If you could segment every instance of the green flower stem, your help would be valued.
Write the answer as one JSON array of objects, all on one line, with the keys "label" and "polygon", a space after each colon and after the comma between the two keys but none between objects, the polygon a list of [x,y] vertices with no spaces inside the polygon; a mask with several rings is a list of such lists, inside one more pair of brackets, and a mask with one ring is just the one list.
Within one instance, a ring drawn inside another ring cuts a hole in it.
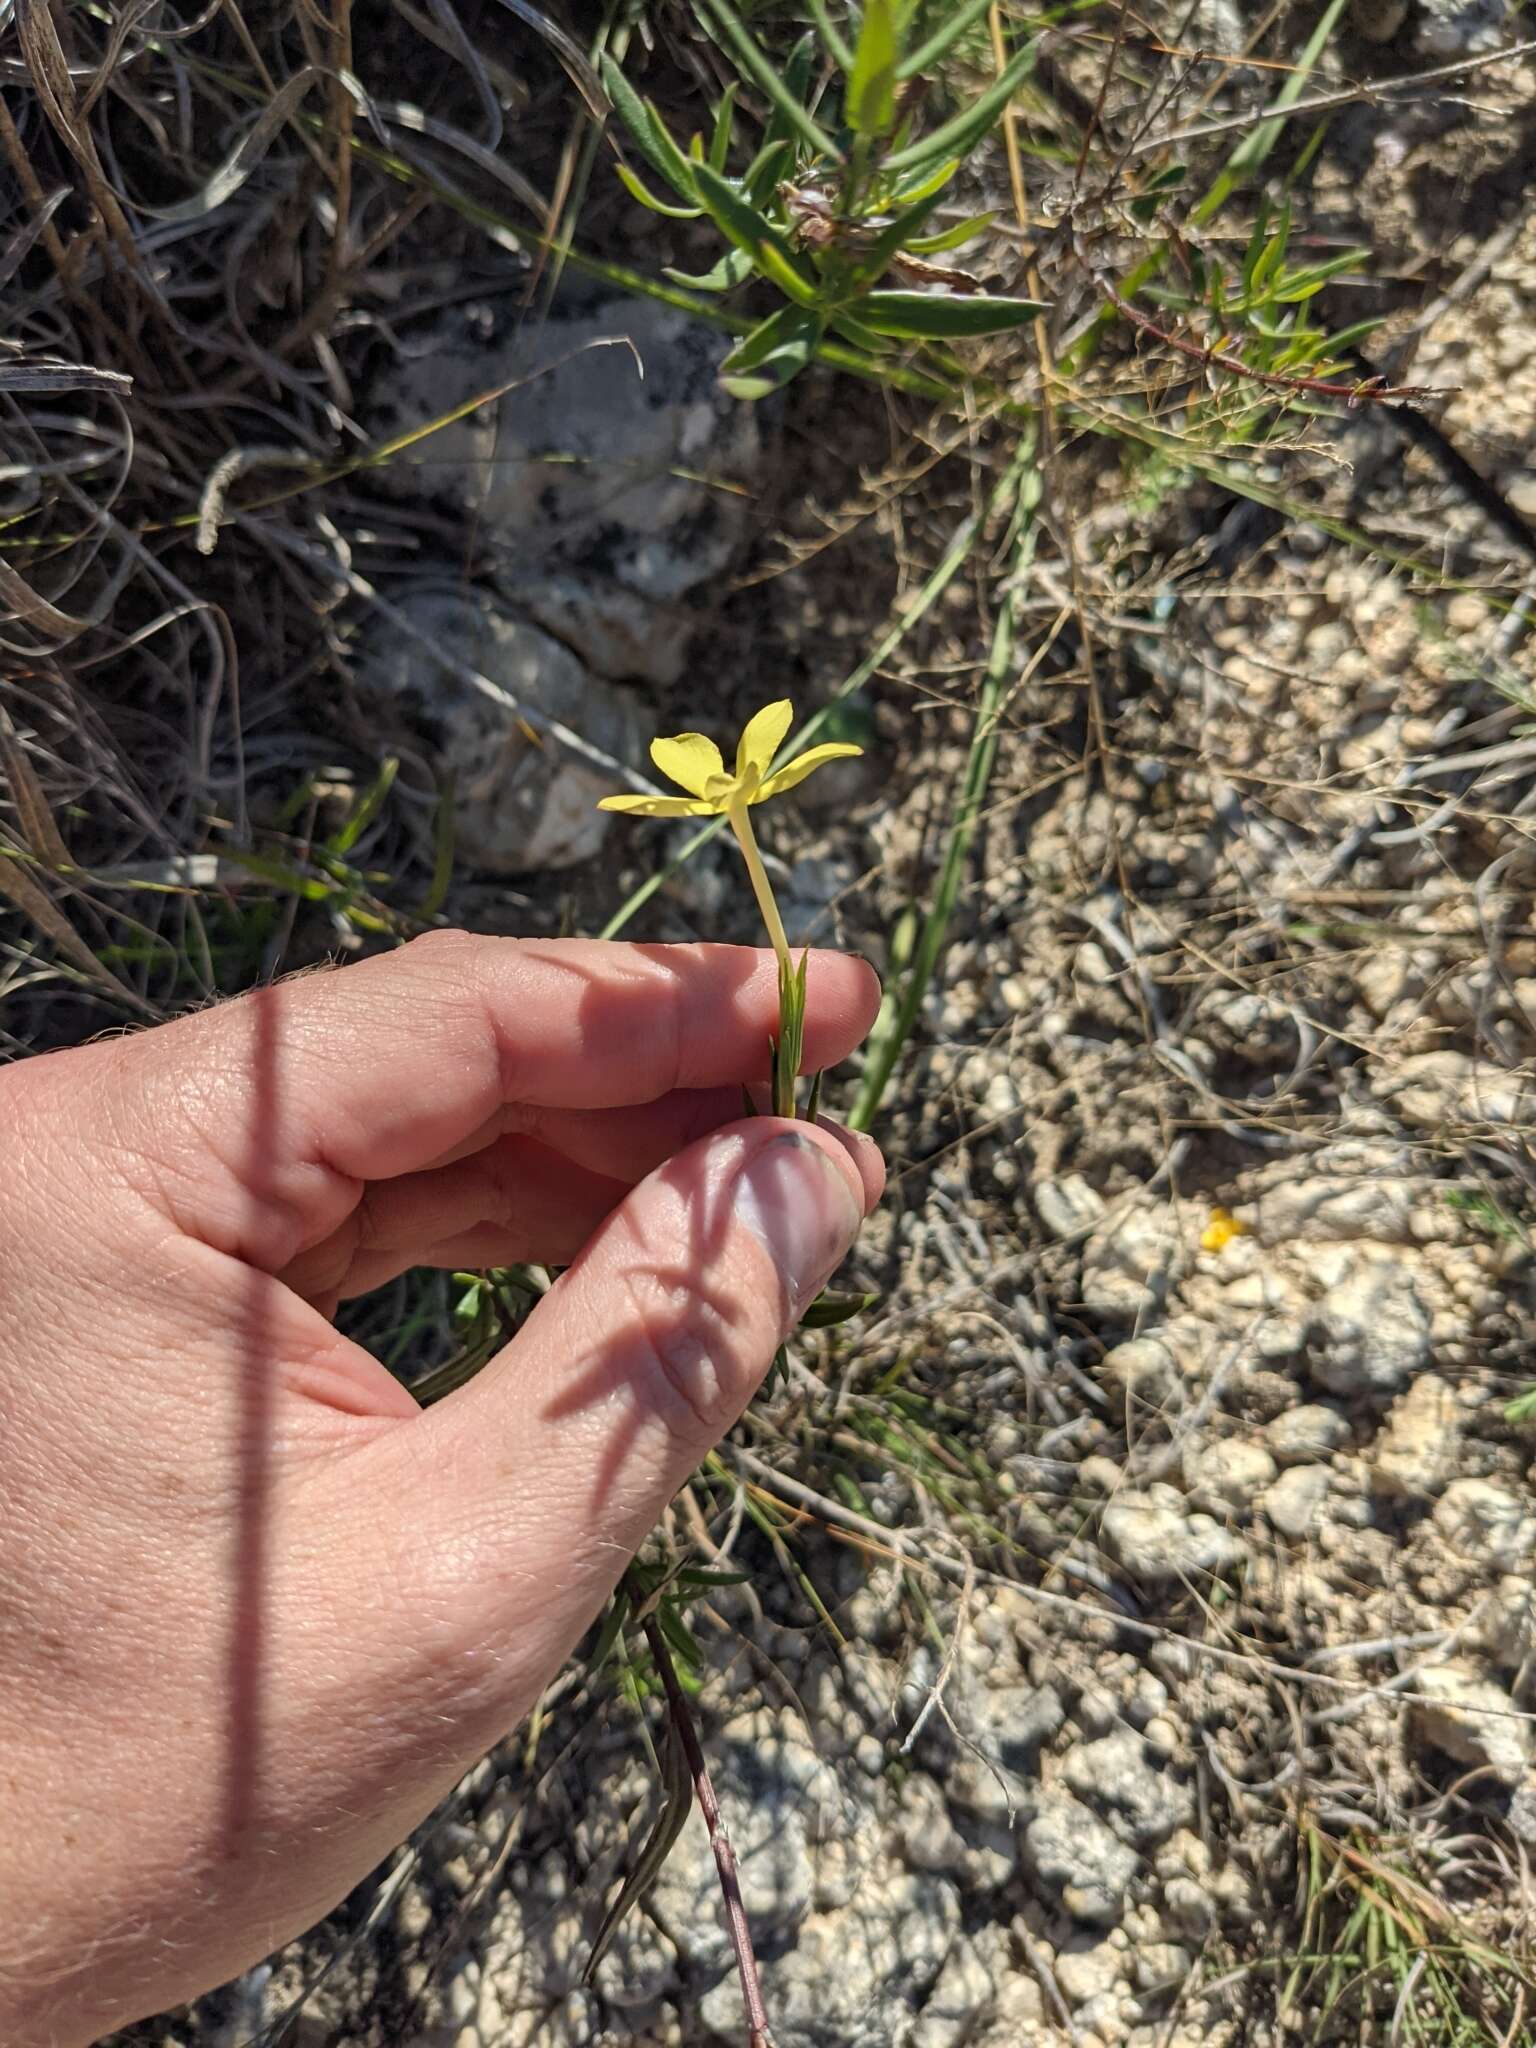
[{"label": "green flower stem", "polygon": [[793,969],[789,943],[755,837],[747,805],[741,802],[730,807],[729,821],[745,859],[755,896],[783,976],[792,977]]},{"label": "green flower stem", "polygon": [[727,816],[745,859],[755,895],[779,966],[779,1034],[773,1045],[772,1080],[772,1101],[774,1114],[793,1119],[797,1114],[797,1083],[803,1047],[804,1009],[804,957],[797,973],[792,962],[788,940],[755,838],[746,802],[731,804]]}]

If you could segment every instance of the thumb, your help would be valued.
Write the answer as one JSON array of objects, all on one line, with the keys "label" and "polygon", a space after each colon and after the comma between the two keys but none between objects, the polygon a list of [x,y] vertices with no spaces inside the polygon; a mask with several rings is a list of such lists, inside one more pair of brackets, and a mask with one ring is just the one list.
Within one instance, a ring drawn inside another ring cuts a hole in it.
[{"label": "thumb", "polygon": [[673,1495],[745,1408],[800,1314],[838,1266],[883,1187],[883,1165],[872,1141],[834,1127],[760,1118],[716,1132],[682,1152],[632,1190],[539,1305],[516,1340],[464,1390],[377,1441],[371,1452],[402,1467],[370,1490],[397,1522],[401,1503],[411,1503],[408,1555],[402,1564],[396,1539],[374,1553],[394,1552],[388,1603],[406,1655],[452,1675],[452,1717],[470,1743],[494,1741],[520,1718],[584,1632]]}]

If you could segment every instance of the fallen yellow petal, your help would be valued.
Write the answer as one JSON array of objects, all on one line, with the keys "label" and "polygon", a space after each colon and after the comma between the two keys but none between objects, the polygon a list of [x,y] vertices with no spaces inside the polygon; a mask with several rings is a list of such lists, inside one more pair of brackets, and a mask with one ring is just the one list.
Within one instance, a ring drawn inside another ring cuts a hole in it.
[{"label": "fallen yellow petal", "polygon": [[1223,1207],[1217,1206],[1212,1209],[1209,1222],[1200,1239],[1201,1249],[1216,1254],[1235,1238],[1250,1234],[1249,1227]]}]

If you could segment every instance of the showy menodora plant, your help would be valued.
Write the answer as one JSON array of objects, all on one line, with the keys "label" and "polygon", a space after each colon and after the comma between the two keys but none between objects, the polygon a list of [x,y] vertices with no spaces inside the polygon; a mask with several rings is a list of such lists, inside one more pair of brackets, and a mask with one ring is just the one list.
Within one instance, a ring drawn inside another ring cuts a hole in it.
[{"label": "showy menodora plant", "polygon": [[[794,787],[827,761],[861,754],[860,746],[831,742],[807,750],[774,774],[772,760],[787,736],[795,714],[789,700],[779,700],[754,714],[738,742],[734,772],[728,770],[716,742],[694,732],[652,741],[649,755],[657,769],[689,794],[682,797],[658,795],[616,795],[601,799],[600,809],[650,817],[721,816],[727,820],[741,850],[779,968],[780,1028],[772,1050],[773,1113],[787,1117],[797,1116],[796,1084],[802,1052],[807,952],[796,966],[751,823],[750,808]],[[820,1076],[813,1085],[805,1114],[815,1117]]]}]

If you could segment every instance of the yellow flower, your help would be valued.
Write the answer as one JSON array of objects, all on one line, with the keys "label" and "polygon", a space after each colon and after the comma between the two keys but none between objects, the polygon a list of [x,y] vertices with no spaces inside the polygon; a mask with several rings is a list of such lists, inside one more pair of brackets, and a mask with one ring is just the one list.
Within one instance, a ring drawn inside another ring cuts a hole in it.
[{"label": "yellow flower", "polygon": [[807,750],[774,775],[767,772],[793,721],[793,707],[787,699],[763,707],[749,722],[739,740],[734,774],[728,772],[717,745],[704,735],[693,733],[653,740],[649,753],[656,768],[690,794],[684,797],[617,794],[600,800],[600,809],[652,817],[731,815],[795,787],[824,762],[861,754],[861,747],[844,743],[824,744]]},{"label": "yellow flower", "polygon": [[1236,1238],[1249,1234],[1249,1226],[1219,1205],[1212,1209],[1209,1222],[1200,1239],[1201,1248],[1209,1252],[1218,1253],[1230,1242]]}]

